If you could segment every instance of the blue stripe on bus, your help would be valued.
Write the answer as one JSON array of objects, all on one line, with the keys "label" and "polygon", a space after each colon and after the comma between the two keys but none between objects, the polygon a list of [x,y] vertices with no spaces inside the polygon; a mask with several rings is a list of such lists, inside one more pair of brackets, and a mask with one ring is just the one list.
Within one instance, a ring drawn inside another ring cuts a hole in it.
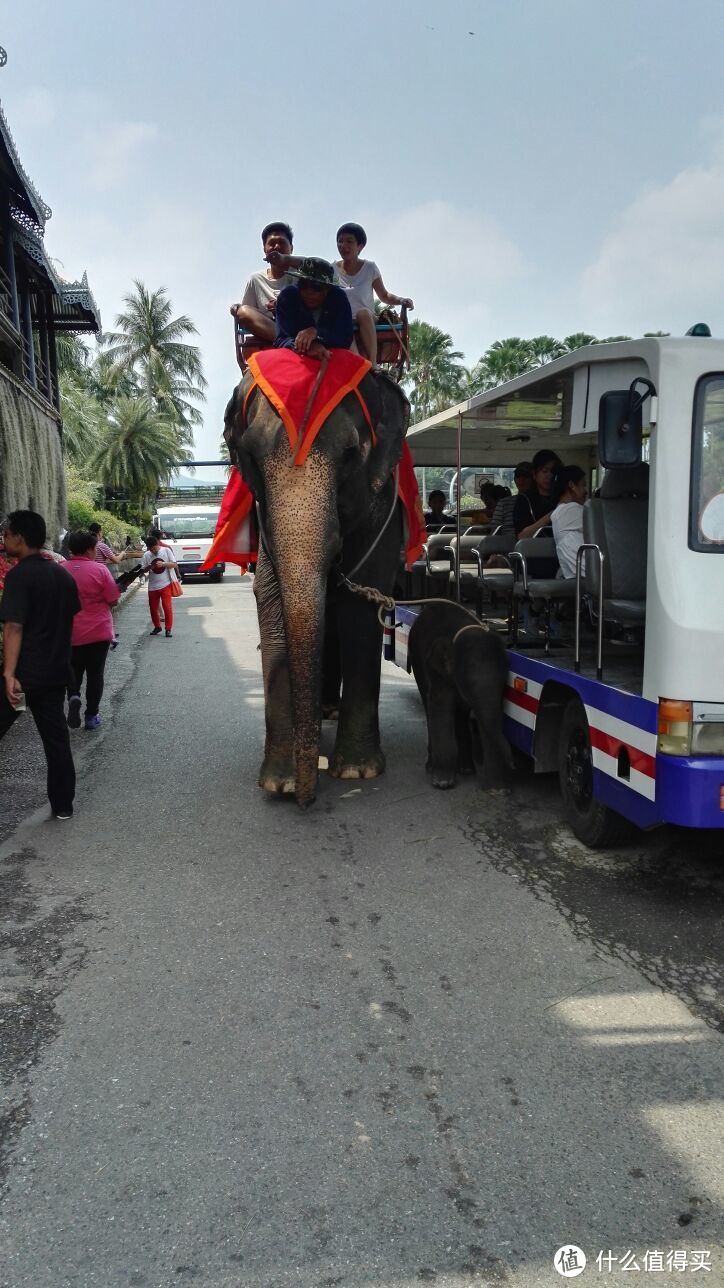
[{"label": "blue stripe on bus", "polygon": [[657,734],[657,704],[641,697],[610,686],[604,682],[557,667],[551,663],[519,654],[513,650],[509,650],[510,670],[543,685],[550,681],[566,684],[577,692],[585,704],[631,724],[649,733]]},{"label": "blue stripe on bus", "polygon": [[529,756],[533,757],[534,747],[534,731],[508,715],[503,716],[504,735],[511,744]]},{"label": "blue stripe on bus", "polygon": [[593,776],[594,799],[636,824],[639,828],[646,829],[657,825],[663,821],[657,803],[632,790],[625,784],[601,770],[594,767]]}]

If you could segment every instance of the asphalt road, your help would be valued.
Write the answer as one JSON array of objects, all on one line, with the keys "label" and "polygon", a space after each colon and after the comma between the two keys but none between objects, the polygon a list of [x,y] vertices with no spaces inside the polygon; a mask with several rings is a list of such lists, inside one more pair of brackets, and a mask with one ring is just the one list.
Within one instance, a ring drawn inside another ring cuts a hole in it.
[{"label": "asphalt road", "polygon": [[562,826],[555,783],[522,771],[511,795],[488,795],[469,779],[447,794],[431,789],[424,770],[425,732],[414,683],[386,666],[381,717],[389,772],[373,783],[323,781],[313,810],[263,799],[255,785],[262,739],[263,705],[253,596],[235,570],[222,586],[186,585],[172,639],[150,638],[146,594],[141,590],[120,614],[121,645],[108,662],[109,695],[101,734],[74,733],[80,769],[76,816],[66,824],[46,820],[36,734],[29,723],[10,731],[0,749],[4,843],[0,851],[0,1067],[4,1094],[0,1151],[0,1282],[4,1288],[205,1285],[258,1288],[461,1288],[468,1283],[543,1288],[562,1282],[552,1263],[557,1249],[577,1245],[589,1259],[581,1284],[687,1283],[696,1259],[709,1266],[693,1283],[724,1286],[722,839],[666,830],[620,852],[591,855]]}]

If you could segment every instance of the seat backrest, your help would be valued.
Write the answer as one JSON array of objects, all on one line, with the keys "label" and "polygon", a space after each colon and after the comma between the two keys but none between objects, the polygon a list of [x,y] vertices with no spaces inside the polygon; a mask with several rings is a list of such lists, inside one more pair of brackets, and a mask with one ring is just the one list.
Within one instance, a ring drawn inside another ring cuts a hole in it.
[{"label": "seat backrest", "polygon": [[523,556],[527,560],[531,559],[556,558],[556,551],[555,540],[551,537],[532,537],[518,540],[511,548]]},{"label": "seat backrest", "polygon": [[[648,496],[625,496],[592,498],[585,503],[583,511],[583,540],[598,545],[604,554],[604,575],[603,594],[605,599],[618,599],[641,602],[646,600],[647,548],[648,543]],[[585,587],[596,598],[599,592],[599,560],[593,555],[585,559]]]},{"label": "seat backrest", "polygon": [[[513,546],[513,550],[524,557],[528,566],[528,577],[534,577],[535,573],[530,566],[531,561],[544,560],[553,560],[557,562],[557,555],[555,541],[552,537],[532,537],[518,540]],[[512,561],[514,575],[517,580],[522,580],[522,569],[518,560]]]},{"label": "seat backrest", "polygon": [[[481,544],[486,538],[476,534],[466,534],[461,537],[460,544],[460,552],[461,564],[474,565],[477,570],[478,562],[472,552],[480,550]],[[449,543],[455,549],[457,549],[457,542],[454,537]]]},{"label": "seat backrest", "polygon": [[506,554],[511,552],[515,548],[517,539],[513,530],[510,533],[489,535],[482,538],[479,543],[479,549],[483,559],[492,554]]},{"label": "seat backrest", "polygon": [[446,546],[451,545],[454,539],[452,533],[441,533],[443,532],[429,535],[426,544],[428,556],[431,561],[435,560],[439,560],[445,557],[443,553]]}]

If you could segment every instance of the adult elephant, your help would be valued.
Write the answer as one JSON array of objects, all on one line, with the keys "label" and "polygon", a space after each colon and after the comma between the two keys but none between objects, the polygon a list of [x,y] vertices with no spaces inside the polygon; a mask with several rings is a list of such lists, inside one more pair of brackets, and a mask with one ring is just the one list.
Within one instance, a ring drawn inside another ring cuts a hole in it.
[{"label": "adult elephant", "polygon": [[233,461],[256,497],[260,525],[260,547],[254,586],[260,627],[267,738],[258,784],[271,795],[294,794],[301,807],[313,803],[317,784],[324,666],[326,700],[333,706],[341,688],[335,748],[329,767],[331,775],[343,778],[372,778],[384,771],[385,762],[379,739],[378,712],[382,631],[375,604],[343,588],[337,573],[354,574],[354,580],[389,595],[393,588],[401,548],[402,520],[395,475],[409,421],[409,403],[400,389],[386,374],[367,372],[358,387],[371,424],[356,393],[349,393],[324,420],[302,466],[294,461],[288,433],[277,411],[247,373],[232,397],[225,415],[225,435]]}]

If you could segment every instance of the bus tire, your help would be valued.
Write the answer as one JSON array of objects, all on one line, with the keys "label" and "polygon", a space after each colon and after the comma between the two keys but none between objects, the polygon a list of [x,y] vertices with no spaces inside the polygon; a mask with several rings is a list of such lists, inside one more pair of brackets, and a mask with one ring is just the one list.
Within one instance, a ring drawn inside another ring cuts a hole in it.
[{"label": "bus tire", "polygon": [[606,848],[621,844],[631,838],[634,828],[628,820],[594,798],[593,791],[593,762],[589,728],[584,707],[578,698],[574,698],[566,705],[561,726],[559,746],[559,779],[566,820],[577,838],[591,849]]},{"label": "bus tire", "polygon": [[216,568],[213,572],[209,574],[209,580],[214,583],[219,583],[223,580],[224,572],[224,568]]}]

